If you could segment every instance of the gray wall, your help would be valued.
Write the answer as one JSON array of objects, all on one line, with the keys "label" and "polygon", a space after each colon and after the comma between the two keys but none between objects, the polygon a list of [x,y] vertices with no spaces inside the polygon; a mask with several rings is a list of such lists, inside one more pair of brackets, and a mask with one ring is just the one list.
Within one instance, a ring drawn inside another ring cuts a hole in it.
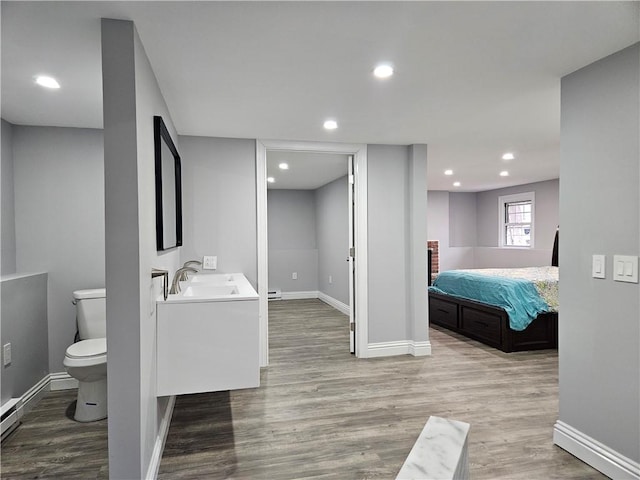
[{"label": "gray wall", "polygon": [[477,195],[474,193],[449,193],[449,247],[473,247],[477,245]]},{"label": "gray wall", "polygon": [[[426,172],[422,172],[422,167],[426,168],[426,147],[414,155],[413,148],[404,146],[369,145],[367,153],[368,173],[368,265],[369,303],[368,307],[369,323],[369,343],[389,342],[407,340],[423,341],[428,339],[426,303],[426,210],[427,206],[426,189]],[[414,251],[422,251],[422,259],[415,258]],[[424,329],[416,325],[415,319],[424,323]]]},{"label": "gray wall", "polygon": [[[475,264],[477,268],[490,267],[511,267],[549,265],[551,261],[553,242],[556,229],[559,224],[559,180],[552,180],[477,193],[477,235],[478,241],[475,253]],[[498,248],[499,240],[499,233],[498,196],[535,191],[534,248],[530,249],[510,249]]]},{"label": "gray wall", "polygon": [[2,119],[1,124],[1,164],[0,168],[1,186],[1,196],[0,200],[1,206],[1,237],[0,241],[1,253],[0,272],[4,275],[16,272],[16,247],[15,224],[14,187],[13,156],[13,132],[11,124]]},{"label": "gray wall", "polygon": [[146,478],[155,446],[158,440],[159,427],[169,399],[156,397],[155,302],[161,291],[159,280],[151,281],[152,267],[168,269],[172,274],[180,264],[179,248],[160,253],[156,253],[155,222],[155,196],[153,115],[161,115],[176,144],[177,135],[155,77],[135,28],[132,22],[102,19],[102,50],[105,187],[105,246],[107,301],[108,382],[109,472],[111,478]]},{"label": "gray wall", "polygon": [[183,198],[183,246],[180,253],[181,263],[193,259],[202,260],[203,255],[216,255],[218,259],[218,272],[224,273],[243,272],[253,285],[257,288],[257,255],[255,140],[180,136],[180,153],[182,160]]},{"label": "gray wall", "polygon": [[[562,221],[562,241],[560,245],[561,287],[560,291],[561,319],[559,326],[560,420],[636,462],[640,461],[640,324],[638,317],[640,303],[639,284],[620,283],[611,280],[613,254],[639,255],[640,235],[640,178],[638,133],[640,129],[639,121],[640,43],[562,78],[561,94],[561,167],[560,214]],[[603,280],[591,278],[592,254],[607,255],[607,278]]]},{"label": "gray wall", "polygon": [[[316,207],[316,229],[318,252],[318,290],[323,293],[347,305],[350,305],[349,292],[349,275],[347,259],[349,244],[349,228],[348,177],[344,176],[320,188],[315,191]],[[329,276],[333,278],[329,284]]]},{"label": "gray wall", "polygon": [[2,299],[0,316],[1,320],[0,330],[1,334],[0,345],[11,343],[12,359],[10,364],[2,367],[1,384],[1,398],[2,404],[13,397],[20,397],[49,374],[49,364],[47,326],[47,273],[3,276],[0,285]]},{"label": "gray wall", "polygon": [[[559,179],[547,181],[476,193],[453,193],[437,191],[429,192],[428,222],[429,226],[429,240],[440,240],[440,271],[462,268],[516,267],[550,265],[554,238],[556,229],[559,224]],[[499,213],[498,200],[499,196],[535,191],[535,214],[534,249],[508,248],[498,248]]]},{"label": "gray wall", "polygon": [[[318,247],[316,237],[316,198],[313,190],[281,190],[269,189],[267,193],[268,217],[268,258],[269,288],[280,288],[284,292],[293,292],[318,291]],[[292,279],[292,272],[297,272],[297,280]]]},{"label": "gray wall", "polygon": [[76,327],[75,307],[71,303],[73,290],[105,286],[103,136],[100,130],[67,128],[13,126],[15,209],[17,272],[48,271],[49,372],[64,372],[63,360],[66,348],[73,343]]},{"label": "gray wall", "polygon": [[450,203],[451,193],[444,191],[428,191],[428,211],[427,216],[428,240],[439,240],[439,263],[440,271],[465,268],[473,268],[475,264],[474,259],[474,246],[456,247],[450,247]]}]

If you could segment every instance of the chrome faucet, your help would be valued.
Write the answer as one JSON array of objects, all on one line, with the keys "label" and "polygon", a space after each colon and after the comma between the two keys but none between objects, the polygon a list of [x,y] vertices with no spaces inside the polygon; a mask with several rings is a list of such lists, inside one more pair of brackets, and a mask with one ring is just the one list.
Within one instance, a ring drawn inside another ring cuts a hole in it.
[{"label": "chrome faucet", "polygon": [[171,288],[169,294],[175,294],[180,293],[180,281],[185,281],[188,277],[188,272],[196,273],[197,271],[196,269],[191,267],[186,266],[179,269],[175,272],[174,278],[172,282]]},{"label": "chrome faucet", "polygon": [[202,265],[202,262],[197,260],[189,260],[183,264],[183,267],[187,267],[191,265]]}]

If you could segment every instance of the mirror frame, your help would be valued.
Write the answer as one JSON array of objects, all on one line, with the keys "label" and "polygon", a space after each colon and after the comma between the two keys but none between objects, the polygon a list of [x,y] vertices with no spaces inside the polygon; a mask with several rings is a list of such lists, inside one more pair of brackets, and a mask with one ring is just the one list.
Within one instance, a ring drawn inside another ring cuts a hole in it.
[{"label": "mirror frame", "polygon": [[[157,250],[162,251],[177,247],[182,245],[182,207],[181,184],[181,160],[176,148],[161,116],[154,116],[154,142],[155,164],[155,184],[156,206],[156,236]],[[163,232],[165,222],[163,208],[163,188],[162,167],[163,163],[162,148],[162,141],[167,146],[173,157],[173,161],[175,176],[175,204],[176,243],[171,245],[166,245]]]}]

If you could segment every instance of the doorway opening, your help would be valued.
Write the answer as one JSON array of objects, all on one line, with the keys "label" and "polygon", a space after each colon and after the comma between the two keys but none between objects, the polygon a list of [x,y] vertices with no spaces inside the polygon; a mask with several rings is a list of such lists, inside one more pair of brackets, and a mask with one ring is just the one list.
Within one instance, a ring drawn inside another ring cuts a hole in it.
[{"label": "doorway opening", "polygon": [[[367,357],[367,300],[366,296],[367,266],[366,228],[367,213],[366,196],[367,189],[366,162],[366,145],[257,140],[256,147],[258,250],[258,284],[260,319],[260,358],[261,366],[267,366],[269,361],[268,326],[268,286],[269,288],[267,197],[268,158],[293,158],[292,154],[325,155],[327,159],[333,157],[348,160],[347,182],[349,186],[349,209],[350,215],[349,244],[345,245],[344,258],[349,264],[349,301],[342,304],[349,307],[351,331],[351,350],[359,357]],[[292,279],[298,272],[286,272]],[[287,161],[274,160],[281,164]]]}]

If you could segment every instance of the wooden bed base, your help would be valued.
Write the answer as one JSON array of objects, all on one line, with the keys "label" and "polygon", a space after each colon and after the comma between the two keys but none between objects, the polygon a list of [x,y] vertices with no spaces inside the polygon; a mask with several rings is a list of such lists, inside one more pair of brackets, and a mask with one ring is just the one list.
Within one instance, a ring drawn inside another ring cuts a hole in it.
[{"label": "wooden bed base", "polygon": [[515,331],[510,328],[508,314],[501,308],[449,295],[429,292],[429,319],[430,323],[444,327],[507,353],[511,352],[557,348],[557,338],[558,316],[557,312],[545,313],[540,315],[523,331]]}]

